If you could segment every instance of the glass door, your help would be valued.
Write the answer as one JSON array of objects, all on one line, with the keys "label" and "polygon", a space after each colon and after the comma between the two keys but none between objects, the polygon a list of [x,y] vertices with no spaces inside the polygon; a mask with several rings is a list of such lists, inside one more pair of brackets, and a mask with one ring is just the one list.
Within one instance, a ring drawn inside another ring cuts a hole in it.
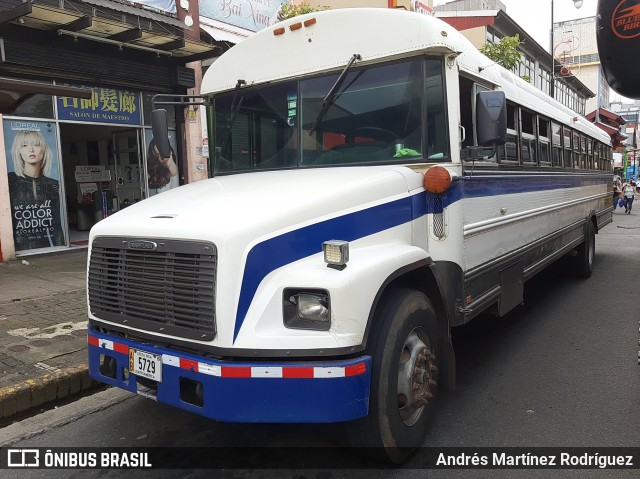
[{"label": "glass door", "polygon": [[115,188],[118,210],[122,209],[143,199],[144,197],[144,190],[142,182],[143,175],[142,172],[141,137],[141,129],[124,129],[113,132],[113,152],[115,159]]}]

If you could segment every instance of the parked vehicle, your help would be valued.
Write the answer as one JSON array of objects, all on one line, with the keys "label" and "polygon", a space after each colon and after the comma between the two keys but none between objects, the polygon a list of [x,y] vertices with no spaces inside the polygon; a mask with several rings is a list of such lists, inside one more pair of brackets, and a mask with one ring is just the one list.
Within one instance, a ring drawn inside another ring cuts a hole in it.
[{"label": "parked vehicle", "polygon": [[[350,422],[352,444],[377,447],[392,461],[402,462],[423,440],[438,388],[455,386],[455,360],[449,332],[486,310],[502,316],[523,302],[524,283],[555,260],[571,252],[577,274],[587,277],[592,273],[596,233],[612,219],[610,143],[605,133],[479,53],[461,34],[436,18],[410,12],[382,9],[341,9],[300,16],[274,25],[236,45],[213,64],[203,80],[202,94],[208,108],[212,178],[175,189],[134,205],[100,222],[91,230],[88,281],[90,371],[92,378],[216,420],[244,422]],[[161,150],[166,127],[161,110],[154,112],[154,135]]]}]

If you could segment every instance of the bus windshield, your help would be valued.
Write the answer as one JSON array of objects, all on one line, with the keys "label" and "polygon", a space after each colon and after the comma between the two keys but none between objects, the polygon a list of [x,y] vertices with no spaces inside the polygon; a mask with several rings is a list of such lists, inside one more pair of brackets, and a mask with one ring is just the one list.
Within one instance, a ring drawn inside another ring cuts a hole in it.
[{"label": "bus windshield", "polygon": [[239,85],[234,91],[222,93],[214,98],[214,143],[213,172],[217,173],[343,165],[445,161],[449,158],[446,106],[444,95],[443,66],[441,59],[416,58],[408,60],[365,67],[352,66],[345,69],[343,81],[337,82],[342,71],[254,87]]}]

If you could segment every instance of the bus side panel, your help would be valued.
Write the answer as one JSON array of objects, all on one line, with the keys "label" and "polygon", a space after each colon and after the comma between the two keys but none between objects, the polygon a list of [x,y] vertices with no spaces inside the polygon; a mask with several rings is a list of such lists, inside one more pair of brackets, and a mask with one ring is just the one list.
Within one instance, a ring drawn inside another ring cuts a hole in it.
[{"label": "bus side panel", "polygon": [[603,227],[610,216],[610,208],[605,204],[609,196],[601,175],[532,175],[474,178],[474,183],[465,184],[464,214],[465,218],[464,237],[465,269],[463,312],[460,322],[465,322],[493,305],[495,314],[503,315],[522,302],[522,289],[524,282],[554,261],[579,245],[584,239],[584,224],[592,214],[600,215]]}]

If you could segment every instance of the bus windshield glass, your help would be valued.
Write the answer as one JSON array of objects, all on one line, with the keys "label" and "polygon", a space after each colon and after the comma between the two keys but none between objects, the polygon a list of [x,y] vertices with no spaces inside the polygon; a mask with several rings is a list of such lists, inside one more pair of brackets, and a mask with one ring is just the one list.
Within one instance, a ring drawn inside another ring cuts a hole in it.
[{"label": "bus windshield glass", "polygon": [[215,173],[344,165],[448,161],[449,151],[442,60],[416,58],[408,60],[366,67],[350,66],[336,89],[336,84],[341,72],[314,76],[255,87],[239,86],[233,91],[218,95],[214,98],[214,148],[213,168]]}]

